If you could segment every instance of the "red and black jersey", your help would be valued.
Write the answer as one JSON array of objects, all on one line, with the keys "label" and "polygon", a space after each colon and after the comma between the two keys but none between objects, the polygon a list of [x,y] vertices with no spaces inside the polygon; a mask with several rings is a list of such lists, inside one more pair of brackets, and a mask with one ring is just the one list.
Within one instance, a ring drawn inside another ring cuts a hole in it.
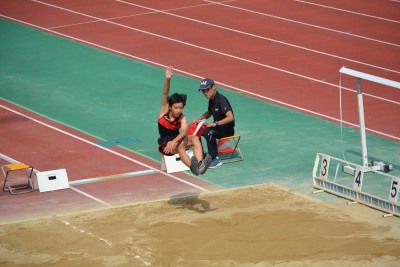
[{"label": "red and black jersey", "polygon": [[173,121],[170,120],[170,111],[168,111],[168,112],[158,119],[158,125],[160,137],[160,139],[168,139],[172,140],[177,136],[180,134],[179,130],[181,127],[181,119],[184,115],[182,114],[177,118]]}]

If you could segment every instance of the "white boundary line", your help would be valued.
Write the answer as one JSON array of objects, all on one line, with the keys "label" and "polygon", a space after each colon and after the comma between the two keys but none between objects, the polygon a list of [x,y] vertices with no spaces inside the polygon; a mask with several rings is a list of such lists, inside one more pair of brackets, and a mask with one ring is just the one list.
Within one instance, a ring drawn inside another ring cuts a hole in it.
[{"label": "white boundary line", "polygon": [[248,9],[238,7],[217,2],[205,0],[202,1],[213,3],[215,4],[224,6],[248,12],[261,15],[270,17],[287,21],[304,25],[321,29],[334,32],[351,36],[364,39],[382,43],[394,46],[400,46],[400,44],[396,44],[379,40],[359,35],[341,31],[329,28],[316,25],[303,22],[289,19],[277,16]]},{"label": "white boundary line", "polygon": [[[105,20],[106,19],[98,19],[101,21],[107,22],[112,24],[133,30],[171,41],[179,43],[204,50],[210,52],[218,54],[235,59],[256,65],[267,68],[282,72],[302,78],[328,85],[334,87],[339,88],[339,86],[337,85],[320,80],[296,73],[278,68],[268,65],[238,57],[225,53],[192,44],[171,38],[152,33],[142,30],[131,27],[121,24]],[[0,14],[1,17],[7,18],[11,20],[21,22],[27,25],[30,25],[36,28],[45,30],[46,31],[54,33],[58,35],[67,37],[70,39],[76,40],[88,44],[123,55],[127,56],[157,65],[165,67],[166,66],[144,59],[122,52],[90,42],[77,38],[49,29],[29,23],[13,18]],[[400,105],[400,102],[388,99],[365,93],[364,96],[368,96],[385,101]],[[77,12],[71,10],[70,12],[79,14],[93,18],[95,17]],[[341,89],[353,92],[358,92],[355,90],[344,87]],[[244,90],[240,90],[246,92],[250,94],[250,92]],[[42,2],[35,0],[31,0],[40,3]],[[191,75],[195,77],[200,77],[197,75]],[[48,4],[44,3],[45,5],[54,6]],[[64,9],[56,6],[53,7]],[[181,71],[183,73],[189,73]]]},{"label": "white boundary line", "polygon": [[393,70],[359,61],[343,57],[328,53],[300,46],[286,42],[281,41],[262,36],[245,32],[238,30],[202,21],[178,15],[164,11],[151,8],[140,5],[135,4],[121,0],[115,0],[115,1],[130,5],[131,5],[151,10],[158,13],[162,13],[168,15],[195,22],[203,24],[210,26],[237,33],[264,40],[266,40],[288,46],[315,53],[339,59],[356,63],[361,65],[365,65],[371,67],[384,70],[390,72],[392,72],[400,74],[400,71]]},{"label": "white boundary line", "polygon": [[398,21],[390,19],[380,17],[367,14],[357,12],[343,9],[338,8],[330,6],[314,3],[306,1],[300,0],[294,0],[294,1],[317,6],[330,9],[341,11],[358,15],[362,16],[371,17],[371,18],[383,20],[396,23],[400,23],[400,21]]},{"label": "white boundary line", "polygon": [[7,107],[0,104],[0,107],[5,109],[18,115],[22,116],[31,120],[37,123],[74,138],[101,149],[109,152],[115,155],[123,158],[152,170],[176,180],[186,184],[203,191],[210,191],[202,187],[189,182],[170,174],[161,171],[151,166],[129,157],[97,144],[89,141],[85,139],[72,134],[43,122],[33,118],[29,116],[19,112]]},{"label": "white boundary line", "polygon": [[[341,34],[350,35],[354,37],[366,39],[372,41],[378,42],[394,46],[400,47],[400,44],[396,44],[379,40],[366,37],[359,35],[352,34],[350,33],[323,27],[298,21],[293,20],[264,13],[246,9],[228,5],[223,3],[232,2],[236,0],[230,0],[218,2],[208,1],[204,0],[202,1],[209,2],[209,4],[197,5],[183,7],[179,8],[169,9],[163,11],[170,11],[179,10],[196,7],[216,4],[221,5],[235,9],[237,9],[251,13],[259,14],[260,15],[267,16],[283,20],[289,21],[294,23],[301,24],[311,27],[313,27],[335,32]],[[84,22],[58,26],[47,28],[50,29],[54,29],[58,28],[78,25],[92,23],[100,21],[98,20],[94,20],[92,21]],[[133,15],[128,15],[117,17],[107,18],[107,20],[111,20],[123,18],[127,17],[131,17],[150,14],[157,13],[155,12],[149,12],[145,13],[141,13]],[[391,0],[396,2],[400,2],[400,0]],[[279,40],[275,42],[280,42]],[[119,1],[115,0],[113,1]],[[131,4],[133,3],[128,3]]]},{"label": "white boundary line", "polygon": [[[80,190],[75,188],[71,186],[69,188],[81,194],[98,202],[106,206],[111,207],[112,207],[112,205],[93,196]],[[0,154],[0,158],[4,160],[14,164],[16,163],[20,163],[20,161],[18,161],[1,153]],[[41,172],[40,171],[34,168],[33,171],[37,172]]]},{"label": "white boundary line", "polygon": [[[182,44],[214,53],[242,61],[264,67],[279,71],[299,77],[307,79],[325,84],[338,88],[338,86],[334,84],[296,73],[261,63],[243,58],[228,54],[204,47],[196,45],[186,42],[175,39],[146,31],[118,23],[99,18],[79,12],[68,9],[36,0],[31,0],[31,1],[53,7],[73,13],[91,18],[125,28],[147,34],[164,39]],[[400,102],[395,101],[388,99],[383,98],[365,93],[364,96],[368,96],[400,105]],[[343,87],[342,86],[342,89],[354,92],[358,91]],[[50,30],[45,28],[43,29]]]},{"label": "white boundary line", "polygon": [[[162,10],[155,9],[148,7],[120,0],[114,0],[118,2],[125,4],[139,7],[145,9],[151,10],[152,12],[137,14],[133,15],[129,15],[104,19],[108,21],[123,18],[157,13],[161,13],[172,16],[192,21],[203,24],[222,29],[261,39],[300,49],[331,57],[336,58],[379,69],[400,74],[400,71],[398,71],[359,61],[316,50],[277,40],[262,36],[257,35],[226,27],[194,19],[188,17],[182,16],[167,12],[167,11],[171,11],[208,5],[212,5],[215,3],[211,3],[200,5],[195,5],[187,7]],[[96,19],[92,21],[72,24],[53,27],[47,29],[54,29],[73,26],[92,23],[98,22],[102,20],[100,19]],[[232,2],[230,1],[223,1],[226,2]],[[42,2],[36,1],[34,1],[40,3]]]},{"label": "white boundary line", "polygon": [[93,196],[87,193],[72,186],[69,187],[69,188],[87,197],[99,202],[100,203],[101,203],[109,207],[113,207],[112,205]]},{"label": "white boundary line", "polygon": [[69,182],[70,185],[80,185],[90,183],[106,181],[111,180],[126,178],[130,177],[139,176],[157,173],[159,173],[153,170],[145,170],[141,171],[138,171],[120,174],[110,175],[101,177],[89,178],[84,179],[76,180]]},{"label": "white boundary line", "polygon": [[[172,11],[186,9],[205,6],[212,5],[214,4],[212,3],[205,3],[207,4],[194,5],[181,7],[168,9],[164,10],[165,11]],[[157,13],[158,12],[147,12],[145,13],[140,13],[132,15],[127,15],[115,17],[107,18],[107,20],[112,20],[130,17],[140,16],[152,14]],[[69,24],[51,27],[47,29],[55,29],[59,28],[72,26],[84,24],[94,23],[100,21],[98,20],[92,20],[94,21],[90,21],[78,23]],[[222,1],[223,3],[228,2],[232,2],[237,0],[225,0],[227,1]]]},{"label": "white boundary line", "polygon": [[[20,163],[20,162],[16,160],[1,153],[0,154],[0,158],[12,164]],[[33,170],[37,172],[36,168],[35,170],[34,168]]]},{"label": "white boundary line", "polygon": [[[146,59],[142,58],[107,47],[74,37],[61,33],[51,30],[46,29],[42,27],[26,22],[0,14],[0,17],[3,17],[13,21],[15,21],[46,31],[51,32],[60,36],[66,37],[69,39],[75,40],[80,42],[86,44],[124,56],[164,68],[168,66]],[[218,84],[226,88],[228,88],[254,96],[258,98],[267,100],[278,104],[284,106],[302,111],[311,114],[315,115],[319,117],[334,121],[338,123],[342,120],[320,113],[300,107],[271,98],[239,88],[224,83],[218,82]],[[380,135],[395,139],[400,141],[400,137],[393,136],[385,133],[368,128],[365,129],[371,132]],[[176,71],[194,78],[203,79],[204,77],[181,70],[175,68],[174,70]],[[367,94],[363,95],[375,98],[385,100],[396,104],[400,104],[399,102],[394,101]],[[344,123],[351,126],[355,127],[359,127],[359,125],[345,121],[341,121]],[[344,89],[353,92],[357,91],[342,87]],[[331,85],[338,88],[340,87],[332,84]]]}]

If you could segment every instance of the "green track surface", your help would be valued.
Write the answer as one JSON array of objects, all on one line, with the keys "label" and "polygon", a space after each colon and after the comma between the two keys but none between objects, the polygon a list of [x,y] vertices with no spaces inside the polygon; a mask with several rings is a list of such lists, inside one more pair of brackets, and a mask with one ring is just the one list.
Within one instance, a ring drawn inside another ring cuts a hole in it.
[{"label": "green track surface", "polygon": [[[140,141],[123,146],[123,147],[161,163],[156,141],[158,137],[157,118],[161,105],[161,95],[165,74],[165,70],[62,38],[5,20],[0,20],[0,62],[0,97],[49,118],[104,140],[131,138]],[[211,170],[199,178],[226,188],[275,182],[304,193],[310,193],[312,189],[312,171],[317,151],[342,158],[340,131],[340,125],[222,88],[217,89],[231,101],[236,120],[236,133],[241,135],[240,147],[245,157],[244,161],[225,165]],[[207,99],[197,91],[200,81],[178,74],[174,74],[171,93],[178,92],[188,94],[188,100],[184,112],[189,120],[199,117],[207,108]],[[400,176],[400,144],[374,135],[367,134],[368,153],[370,157],[391,162],[395,168],[391,175]],[[361,164],[360,131],[347,127],[343,127],[343,147],[348,161]],[[376,177],[364,182],[363,191],[387,198],[390,180]],[[351,188],[352,177],[348,177],[344,183],[349,179]]]}]

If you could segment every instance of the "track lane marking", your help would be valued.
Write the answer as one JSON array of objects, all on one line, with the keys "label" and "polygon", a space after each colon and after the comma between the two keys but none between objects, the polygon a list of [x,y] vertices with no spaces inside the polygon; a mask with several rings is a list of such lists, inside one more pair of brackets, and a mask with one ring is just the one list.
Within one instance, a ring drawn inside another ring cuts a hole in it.
[{"label": "track lane marking", "polygon": [[161,10],[159,10],[144,6],[135,4],[121,0],[115,0],[116,2],[120,2],[126,4],[135,6],[151,10],[157,13],[161,13],[172,16],[210,26],[237,33],[260,39],[265,40],[284,45],[311,52],[343,60],[353,62],[358,64],[367,66],[387,71],[388,72],[392,72],[400,74],[400,71],[398,71],[379,66],[374,65],[340,56],[321,51],[316,50],[286,42],[273,39],[267,37],[249,33],[238,30],[207,22],[175,14],[171,13]]},{"label": "track lane marking", "polygon": [[339,8],[334,7],[320,4],[310,2],[301,0],[292,0],[294,1],[306,4],[313,5],[325,8],[336,10],[348,13],[356,14],[357,15],[369,17],[382,20],[396,23],[400,23],[400,21],[398,21],[381,17],[376,16],[358,12],[353,11]]},{"label": "track lane marking", "polygon": [[76,180],[69,182],[70,185],[79,185],[91,183],[100,182],[105,181],[118,179],[145,175],[157,173],[159,173],[153,170],[141,170],[143,171],[138,171],[120,174],[104,176],[102,177],[88,178],[84,179]]},{"label": "track lane marking", "polygon": [[[317,82],[329,85],[334,87],[339,88],[339,86],[335,84],[330,83],[310,77],[297,73],[275,67],[265,64],[243,58],[211,49],[193,44],[168,37],[136,28],[132,27],[122,24],[110,21],[109,20],[96,17],[76,11],[68,9],[58,6],[39,1],[40,0],[31,0],[31,1],[70,12],[95,19],[121,27],[136,31],[153,36],[182,44],[214,53],[239,60],[257,65],[279,71],[296,76],[307,79]],[[400,105],[400,102],[395,101],[388,99],[365,93],[364,92],[363,96],[370,96],[382,100],[394,103]],[[353,92],[358,92],[355,90],[344,87],[342,87],[343,90],[347,90]],[[393,72],[400,73],[397,70]],[[51,30],[44,28],[49,31]]]},{"label": "track lane marking", "polygon": [[[157,13],[158,12],[147,12],[145,13],[140,13],[132,15],[127,15],[115,17],[107,18],[107,20],[112,20],[124,18],[131,17],[146,15]],[[89,21],[85,22],[77,23],[63,25],[51,27],[48,29],[55,29],[59,28],[72,26],[86,24],[98,22],[100,20],[92,20],[94,21]],[[207,4],[194,5],[176,8],[174,8],[163,10],[166,11],[170,11],[186,9],[191,8],[200,7],[204,6],[213,5],[213,3],[205,3]],[[223,2],[221,3],[237,1],[235,0],[225,0],[227,1],[221,1]]]},{"label": "track lane marking", "polygon": [[112,205],[91,195],[83,191],[78,189],[73,186],[70,186],[70,190],[71,189],[81,194],[98,202],[104,205],[109,207],[113,207]]},{"label": "track lane marking", "polygon": [[353,34],[349,32],[345,32],[329,28],[316,25],[303,22],[285,18],[265,13],[252,10],[238,7],[208,0],[204,0],[202,1],[213,3],[215,4],[224,6],[248,12],[261,15],[270,17],[287,21],[304,25],[321,29],[334,32],[351,36],[368,40],[382,43],[394,46],[400,47],[400,44],[397,44],[371,38],[355,34]]},{"label": "track lane marking", "polygon": [[[339,89],[339,86],[337,85],[300,74],[282,69],[261,63],[232,55],[196,45],[178,40],[153,33],[131,27],[103,19],[99,19],[99,21],[103,21],[112,24],[126,28],[150,35],[186,45],[196,48],[202,49],[206,51],[222,55],[228,57],[263,67],[286,73],[295,76],[313,81],[334,87]],[[147,62],[153,62],[146,59],[144,59],[122,52],[109,48],[78,38],[73,37],[62,33],[29,23],[13,18],[0,14],[0,16],[16,21],[19,21],[37,28],[42,29],[49,32],[52,32],[58,35],[66,37],[70,39],[76,40],[105,49],[116,52],[122,55],[128,55],[136,59]],[[400,105],[400,102],[392,100],[366,93],[363,94],[363,95]],[[341,89],[353,92],[357,92],[357,91],[346,87],[342,87]],[[90,17],[95,18],[95,17],[74,11],[70,11],[70,12],[79,14]],[[31,1],[42,3],[36,0]],[[53,6],[57,8],[64,9],[64,8]],[[157,64],[158,65],[164,66],[165,65]],[[241,90],[249,93],[251,93],[247,91]],[[50,4],[44,3],[46,5]]]}]

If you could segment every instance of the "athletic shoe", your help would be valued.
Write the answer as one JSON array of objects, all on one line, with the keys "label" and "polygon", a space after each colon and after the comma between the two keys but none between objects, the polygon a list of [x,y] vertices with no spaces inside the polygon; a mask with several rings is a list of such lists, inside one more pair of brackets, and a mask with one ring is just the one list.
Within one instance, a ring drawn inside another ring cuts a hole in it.
[{"label": "athletic shoe", "polygon": [[190,169],[194,175],[198,176],[199,174],[199,164],[196,157],[194,156],[191,157],[191,162]]},{"label": "athletic shoe", "polygon": [[211,168],[215,168],[221,166],[223,164],[219,157],[217,156],[212,162],[210,166],[208,167]]},{"label": "athletic shoe", "polygon": [[204,174],[212,162],[212,157],[208,154],[201,162],[200,160],[199,167],[199,174]]}]

